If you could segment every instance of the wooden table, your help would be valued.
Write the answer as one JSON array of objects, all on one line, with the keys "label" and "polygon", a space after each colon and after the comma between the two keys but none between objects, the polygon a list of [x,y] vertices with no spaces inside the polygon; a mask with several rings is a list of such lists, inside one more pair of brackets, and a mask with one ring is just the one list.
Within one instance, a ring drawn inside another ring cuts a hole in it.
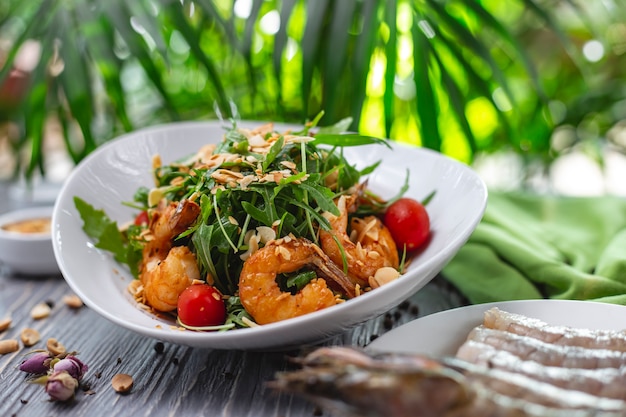
[{"label": "wooden table", "polygon": [[[302,351],[249,352],[202,349],[160,342],[137,334],[113,324],[85,306],[79,309],[71,309],[62,302],[62,297],[72,292],[61,276],[26,277],[13,275],[6,267],[0,267],[0,318],[12,317],[12,327],[0,335],[0,339],[18,338],[22,328],[31,327],[40,331],[42,341],[31,348],[23,348],[16,352],[0,356],[0,417],[97,416],[246,416],[307,417],[329,415],[311,403],[300,398],[270,390],[264,384],[274,378],[275,373],[294,368],[289,359]],[[48,338],[56,338],[70,350],[78,351],[78,357],[90,367],[74,400],[64,403],[50,401],[42,386],[31,383],[18,367],[30,349],[43,348]],[[463,300],[442,278],[438,277],[396,309],[322,343],[328,345],[347,345],[364,346],[390,329],[419,317],[465,304]],[[133,375],[134,385],[130,393],[122,395],[112,390],[111,379],[117,372]],[[40,320],[31,319],[30,313],[32,306],[45,301],[53,306],[51,316]],[[2,212],[9,208],[8,203],[2,203]]]}]

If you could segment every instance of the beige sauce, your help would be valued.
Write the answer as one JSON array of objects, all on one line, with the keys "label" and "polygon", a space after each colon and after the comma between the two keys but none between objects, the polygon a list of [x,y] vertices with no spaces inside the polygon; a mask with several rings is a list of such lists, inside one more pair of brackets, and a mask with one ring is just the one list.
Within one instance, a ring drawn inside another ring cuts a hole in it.
[{"label": "beige sauce", "polygon": [[30,219],[19,221],[13,222],[2,226],[2,229],[11,232],[29,234],[39,234],[50,233],[51,229],[51,219],[47,217],[43,217],[41,218]]}]

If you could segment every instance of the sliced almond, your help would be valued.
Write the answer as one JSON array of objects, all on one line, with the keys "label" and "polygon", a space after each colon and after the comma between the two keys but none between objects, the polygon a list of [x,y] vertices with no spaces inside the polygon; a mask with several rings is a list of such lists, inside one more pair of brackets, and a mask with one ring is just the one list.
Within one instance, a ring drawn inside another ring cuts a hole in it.
[{"label": "sliced almond", "polygon": [[400,275],[398,271],[394,268],[390,267],[382,267],[376,271],[374,276],[371,276],[368,280],[369,285],[374,289],[386,284],[397,279]]},{"label": "sliced almond", "polygon": [[35,345],[40,339],[40,334],[36,329],[30,328],[26,328],[22,330],[20,334],[20,338],[25,347],[29,347]]}]

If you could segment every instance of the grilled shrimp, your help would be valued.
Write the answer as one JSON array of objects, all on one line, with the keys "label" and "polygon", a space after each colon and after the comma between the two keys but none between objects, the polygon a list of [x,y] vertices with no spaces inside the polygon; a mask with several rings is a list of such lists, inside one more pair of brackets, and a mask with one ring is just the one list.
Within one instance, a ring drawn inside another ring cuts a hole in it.
[{"label": "grilled shrimp", "polygon": [[401,354],[369,354],[356,349],[344,347],[325,347],[318,349],[301,359],[302,369],[278,374],[276,380],[269,382],[272,388],[301,394],[321,405],[350,416],[373,417],[462,417],[466,416],[515,417],[556,417],[593,416],[614,417],[626,415],[625,402],[557,388],[523,376],[477,366],[452,358],[437,360],[419,355]]},{"label": "grilled shrimp", "polygon": [[[335,305],[338,301],[329,286],[352,298],[355,294],[354,289],[345,275],[315,244],[303,238],[298,239],[287,237],[269,243],[255,252],[244,262],[239,281],[239,296],[244,307],[258,324],[266,324],[302,315]],[[277,275],[297,271],[307,267],[314,270],[319,275],[294,295],[281,291],[276,281]]]},{"label": "grilled shrimp", "polygon": [[374,216],[369,216],[362,219],[354,218],[351,222],[351,237],[347,231],[349,211],[353,210],[358,194],[354,194],[350,197],[340,196],[336,203],[341,215],[337,216],[330,213],[323,213],[331,225],[333,231],[320,230],[320,241],[322,249],[337,265],[343,265],[345,255],[348,276],[354,283],[364,287],[369,285],[370,278],[375,276],[376,271],[384,267],[398,268],[399,260],[397,248],[389,231],[384,225],[381,220]]},{"label": "grilled shrimp", "polygon": [[166,312],[176,309],[179,294],[192,283],[193,279],[199,279],[200,275],[195,256],[187,246],[172,247],[174,238],[187,229],[196,219],[201,209],[194,201],[184,200],[178,203],[163,203],[158,206],[152,217],[150,224],[150,232],[143,250],[143,257],[139,276],[144,288],[144,294],[147,304],[156,310]]}]

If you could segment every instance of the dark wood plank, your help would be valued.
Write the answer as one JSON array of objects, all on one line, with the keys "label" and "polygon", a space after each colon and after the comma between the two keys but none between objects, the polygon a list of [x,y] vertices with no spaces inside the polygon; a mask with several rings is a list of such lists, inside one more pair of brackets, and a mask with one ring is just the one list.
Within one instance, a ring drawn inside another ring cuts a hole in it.
[{"label": "dark wood plank", "polygon": [[[19,338],[19,332],[26,327],[33,327],[41,333],[42,340],[32,348],[0,356],[0,416],[39,417],[62,415],[73,416],[134,416],[141,417],[217,415],[224,416],[241,416],[310,417],[324,414],[309,402],[289,395],[270,391],[265,385],[275,374],[293,367],[288,357],[298,355],[298,351],[274,352],[247,352],[200,349],[166,343],[161,354],[155,349],[157,341],[134,333],[111,323],[86,307],[74,311],[62,303],[62,296],[72,293],[61,276],[39,278],[15,277],[3,269],[0,274],[0,318],[10,316],[13,320],[12,327],[0,335],[0,339]],[[82,385],[91,392],[79,391],[74,401],[67,403],[50,402],[41,385],[31,384],[17,368],[29,350],[43,347],[49,337],[57,338],[70,350],[77,350],[80,358],[90,366]],[[390,329],[421,316],[464,304],[462,300],[442,279],[437,278],[400,307],[324,343],[363,346]],[[110,379],[117,373],[128,373],[134,377],[135,385],[128,395],[119,395],[111,388]],[[30,317],[30,310],[35,304],[47,301],[54,303],[51,317],[36,321]]]}]

